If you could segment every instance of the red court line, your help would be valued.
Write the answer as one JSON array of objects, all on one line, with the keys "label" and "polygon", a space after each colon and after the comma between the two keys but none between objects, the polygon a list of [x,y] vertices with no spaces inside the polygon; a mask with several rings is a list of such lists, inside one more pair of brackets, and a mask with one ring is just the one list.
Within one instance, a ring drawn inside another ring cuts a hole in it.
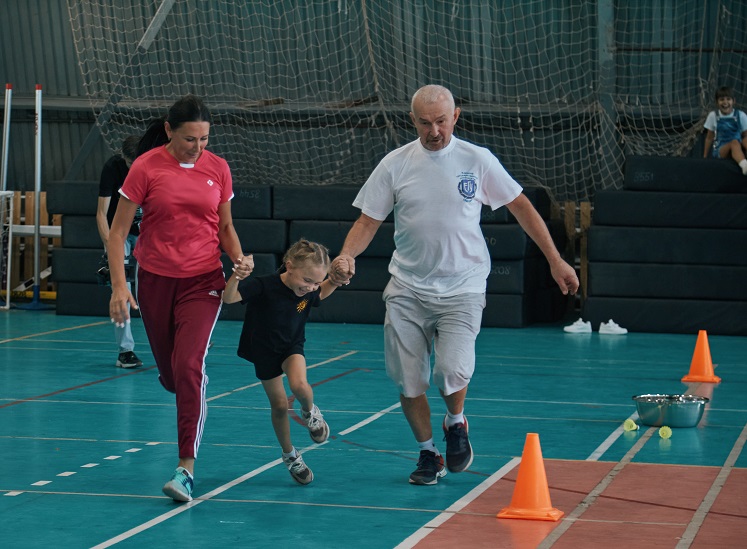
[{"label": "red court line", "polygon": [[[675,547],[719,472],[720,468],[654,464],[629,463],[583,514],[555,542],[554,547],[581,549],[629,549],[633,547]],[[560,523],[535,520],[497,519],[496,514],[511,503],[518,468],[515,468],[463,509],[436,528],[414,546],[419,549],[450,549],[457,546],[498,549],[535,549]],[[691,547],[742,547],[747,535],[747,501],[740,495],[747,492],[747,471],[734,469]],[[565,518],[612,469],[616,463],[606,462],[544,460],[553,507],[565,512]]]},{"label": "red court line", "polygon": [[12,401],[8,403],[0,405],[0,409],[23,403],[32,401],[57,395],[63,393],[94,385],[128,376],[137,374],[154,369],[157,366],[153,366],[145,368],[141,368],[136,371],[124,373],[119,375],[101,379],[71,387],[62,389],[49,393]]},{"label": "red court line", "polygon": [[0,344],[27,339],[34,337],[42,336],[74,330],[107,324],[106,320],[94,323],[76,326],[65,328],[34,334],[26,334],[28,335],[2,340],[0,340]]}]

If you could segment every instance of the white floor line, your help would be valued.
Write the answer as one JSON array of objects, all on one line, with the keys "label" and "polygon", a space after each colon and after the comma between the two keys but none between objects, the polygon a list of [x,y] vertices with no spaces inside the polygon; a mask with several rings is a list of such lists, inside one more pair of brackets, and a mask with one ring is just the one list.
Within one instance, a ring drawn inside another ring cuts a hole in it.
[{"label": "white floor line", "polygon": [[550,549],[554,544],[593,504],[596,500],[613,481],[615,478],[642,448],[656,431],[656,427],[650,427],[643,433],[639,439],[628,451],[623,457],[583,500],[577,505],[575,509],[566,516],[562,520],[537,547],[537,549]]},{"label": "white floor line", "polygon": [[387,413],[402,406],[399,402],[372,415],[366,419],[356,424],[351,427],[337,433],[341,436],[346,435],[378,419]]},{"label": "white floor line", "polygon": [[686,549],[691,546],[712,505],[723,488],[734,466],[742,451],[747,439],[747,425],[745,425],[720,471],[714,480],[711,487],[693,516],[685,531],[675,549]]},{"label": "white floor line", "polygon": [[317,363],[307,366],[307,370],[311,369],[336,361],[346,358],[357,353],[358,353],[357,349],[337,356]]},{"label": "white floor line", "polygon": [[[622,434],[624,432],[623,423],[611,433],[590,455],[586,459],[586,461],[597,461],[612,445]],[[628,419],[635,421],[638,419],[638,415],[635,411]]]},{"label": "white floor line", "polygon": [[[245,386],[243,386],[211,397],[205,400],[209,402],[234,394],[241,391],[261,385],[261,381],[259,381]],[[351,351],[311,365],[307,365],[307,370],[311,369],[336,361],[343,359],[357,353],[359,351]]]},{"label": "white floor line", "polygon": [[521,458],[515,457],[492,475],[453,504],[448,508],[400,543],[394,549],[410,549],[441,525],[460,511],[479,496],[520,463]]},{"label": "white floor line", "polygon": [[[114,545],[165,521],[209,500],[231,488],[265,471],[282,463],[282,459],[278,458],[259,467],[205,494],[194,500],[156,517],[93,547],[93,549],[102,549]],[[387,412],[400,406],[399,402],[374,414],[367,419],[339,433],[340,435],[349,433],[358,429],[385,415]],[[329,443],[326,441],[321,444],[315,444],[302,449],[301,453],[316,449]]]},{"label": "white floor line", "polygon": [[[92,549],[109,547],[127,539],[186,511],[209,500],[231,488],[273,467],[282,463],[282,458],[278,458],[235,479],[205,494],[199,498],[178,507],[133,528],[100,544],[97,545]],[[305,447],[304,451],[310,449]]]}]

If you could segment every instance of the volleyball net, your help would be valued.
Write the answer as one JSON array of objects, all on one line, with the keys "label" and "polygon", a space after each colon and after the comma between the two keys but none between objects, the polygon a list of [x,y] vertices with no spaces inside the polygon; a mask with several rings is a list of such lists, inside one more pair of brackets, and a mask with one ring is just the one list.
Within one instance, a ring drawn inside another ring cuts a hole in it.
[{"label": "volleyball net", "polygon": [[135,1],[67,0],[81,73],[102,135],[112,150],[118,150],[124,137],[142,131],[152,118],[163,115],[170,104],[188,92],[204,97],[214,115],[210,149],[229,160],[236,182],[251,184],[361,184],[385,153],[415,138],[408,116],[410,95],[423,84],[436,83],[450,87],[463,111],[457,130],[458,136],[490,148],[522,185],[546,185],[557,200],[588,201],[596,189],[621,188],[624,159],[629,154],[687,156],[694,147],[717,86],[741,86],[747,71],[742,37],[747,26],[747,4],[737,0],[705,2],[691,0],[647,2],[564,0],[425,2],[421,0],[259,0],[251,2],[188,0]]}]

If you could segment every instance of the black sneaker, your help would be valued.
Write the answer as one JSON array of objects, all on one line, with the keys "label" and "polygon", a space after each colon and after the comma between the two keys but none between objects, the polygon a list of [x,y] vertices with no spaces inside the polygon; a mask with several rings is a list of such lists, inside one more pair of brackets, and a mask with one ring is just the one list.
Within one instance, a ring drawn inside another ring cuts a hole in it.
[{"label": "black sneaker", "polygon": [[464,422],[453,425],[447,429],[444,419],[443,430],[445,434],[446,448],[446,463],[449,471],[455,473],[464,471],[470,466],[473,460],[473,454],[468,435],[468,423],[465,416]]},{"label": "black sneaker", "polygon": [[421,450],[416,470],[410,475],[409,480],[410,484],[423,485],[433,485],[437,484],[439,478],[446,475],[443,456],[439,455],[432,451],[426,450]]},{"label": "black sneaker", "polygon": [[139,367],[143,365],[142,361],[131,350],[126,352],[120,353],[116,362],[116,366],[127,369],[135,368]]}]

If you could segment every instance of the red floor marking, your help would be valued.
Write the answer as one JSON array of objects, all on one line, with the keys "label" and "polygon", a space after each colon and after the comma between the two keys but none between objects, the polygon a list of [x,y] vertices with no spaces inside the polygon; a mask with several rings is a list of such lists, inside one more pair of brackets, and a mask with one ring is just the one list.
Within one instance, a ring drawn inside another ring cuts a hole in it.
[{"label": "red floor marking", "polygon": [[153,366],[145,368],[141,368],[136,371],[129,372],[114,376],[86,383],[45,394],[12,401],[8,403],[0,405],[0,408],[3,408],[48,397],[101,383],[128,376],[137,374],[154,369],[157,366]]},{"label": "red floor marking", "polygon": [[28,339],[53,334],[74,330],[102,325],[107,324],[107,321],[101,321],[93,323],[87,324],[58,329],[40,333],[27,334],[13,338],[9,338],[4,340],[0,340],[0,344]]},{"label": "red floor marking", "polygon": [[747,538],[747,486],[747,469],[733,469],[730,474],[721,492],[715,501],[691,547],[693,549],[706,549],[736,547],[745,547]]},{"label": "red floor marking", "polygon": [[[629,549],[633,547],[675,547],[719,471],[719,467],[696,467],[631,463],[625,467],[585,513],[553,545],[553,549]],[[460,512],[435,529],[415,546],[420,549],[444,549],[459,546],[478,548],[535,549],[560,522],[506,519],[497,519],[495,515],[511,503],[518,466],[487,490]],[[691,546],[702,549],[744,547],[747,532],[747,469],[734,469]],[[608,462],[545,460],[545,467],[553,506],[569,514],[616,464]]]}]

